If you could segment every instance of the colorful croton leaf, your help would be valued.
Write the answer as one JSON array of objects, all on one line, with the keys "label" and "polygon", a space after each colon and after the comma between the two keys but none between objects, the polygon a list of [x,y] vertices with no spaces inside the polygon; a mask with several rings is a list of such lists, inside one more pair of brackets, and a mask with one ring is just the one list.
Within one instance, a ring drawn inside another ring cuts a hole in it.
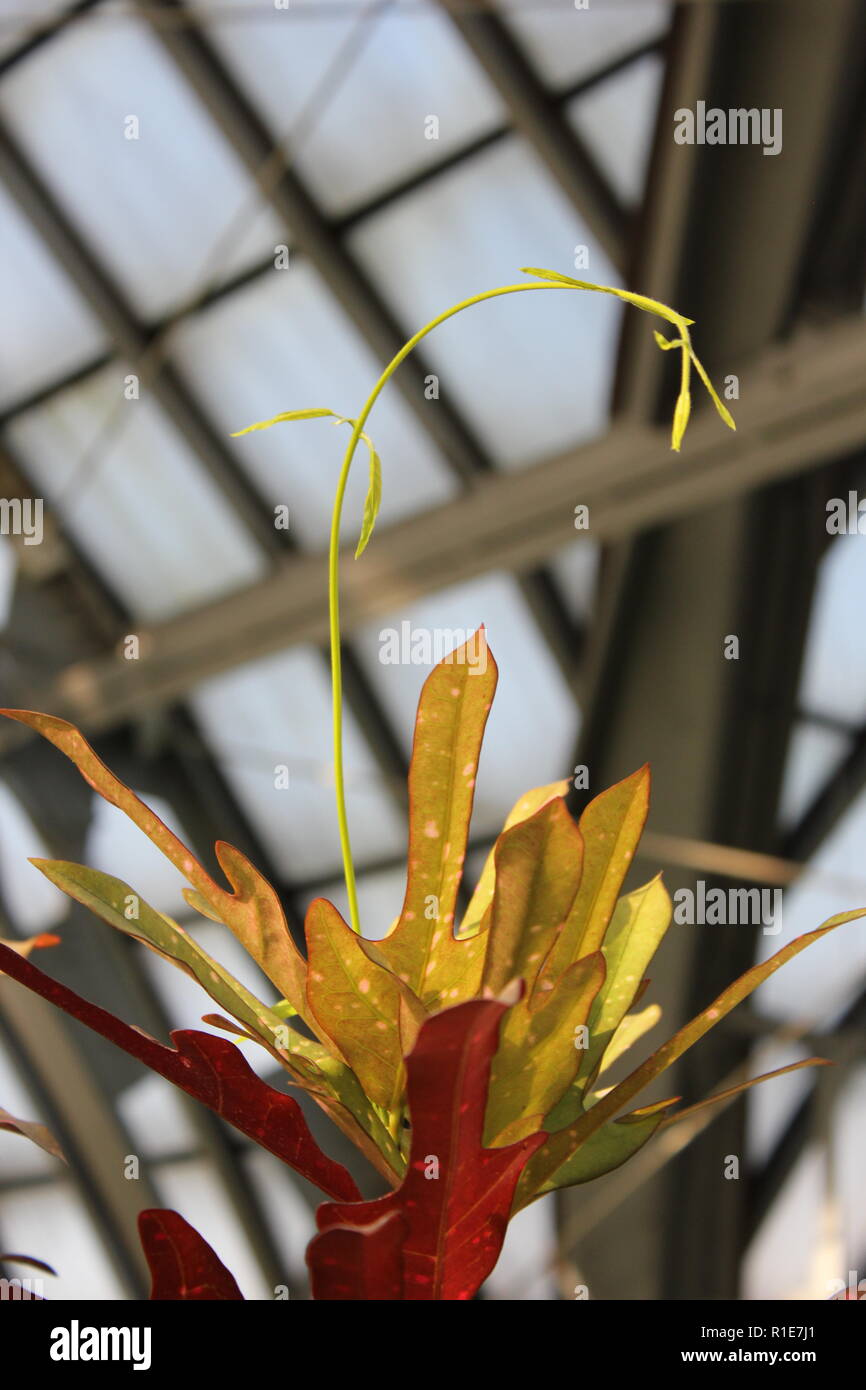
[{"label": "colorful croton leaf", "polygon": [[[671,902],[660,878],[625,892],[647,814],[651,778],[644,767],[593,799],[576,823],[566,807],[566,783],[539,787],[522,797],[511,812],[459,921],[463,873],[481,743],[498,676],[482,629],[432,671],[421,692],[409,778],[410,802],[407,886],[401,914],[387,935],[375,941],[355,933],[332,904],[318,898],[306,912],[306,958],[294,944],[276,891],[238,851],[220,843],[216,856],[230,888],[223,888],[136,795],[115,778],[71,724],[25,711],[6,711],[61,748],[98,792],[132,818],[188,880],[190,906],[233,931],[271,981],[280,1001],[269,1004],[252,995],[180,925],[147,903],[122,879],[62,861],[36,860],[36,866],[62,890],[196,980],[217,1006],[205,1019],[236,1037],[180,1030],[169,1048],[54,982],[20,952],[0,943],[0,970],[56,1004],[198,1099],[314,1182],[328,1197],[309,1256],[314,1296],[325,1299],[464,1299],[472,1296],[496,1261],[509,1216],[549,1191],[592,1180],[625,1162],[657,1133],[694,1112],[675,1097],[640,1105],[640,1094],[789,958],[862,911],[844,913],[755,966],[613,1087],[606,1076],[659,1022],[660,1010],[644,999],[647,969],[671,922]],[[388,1195],[365,1203],[349,1173],[318,1149],[294,1098],[257,1078],[237,1044],[265,1047],[290,1086],[305,1090],[377,1169]],[[766,1077],[756,1077],[697,1105],[722,1104]],[[178,1273],[176,1287],[198,1285]]]},{"label": "colorful croton leaf", "polygon": [[408,1112],[412,1127],[412,1144],[406,1176],[397,1191],[371,1202],[324,1204],[316,1215],[321,1234],[312,1241],[308,1253],[314,1298],[356,1298],[360,1272],[365,1298],[407,1300],[469,1300],[498,1259],[518,1178],[526,1162],[546,1137],[540,1134],[503,1147],[484,1148],[482,1135],[490,1069],[505,1001],[473,1000],[441,1011],[424,1023],[407,1064]]},{"label": "colorful croton leaf", "polygon": [[148,1209],[140,1213],[138,1220],[140,1238],[152,1277],[151,1301],[183,1300],[202,1301],[224,1300],[237,1301],[244,1299],[235,1280],[206,1241],[183,1217],[173,1210]]}]

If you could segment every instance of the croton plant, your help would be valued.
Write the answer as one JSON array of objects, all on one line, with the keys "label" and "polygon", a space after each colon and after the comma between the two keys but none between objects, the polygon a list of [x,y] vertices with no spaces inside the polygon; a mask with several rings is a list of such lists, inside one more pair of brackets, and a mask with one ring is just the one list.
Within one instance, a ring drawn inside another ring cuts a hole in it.
[{"label": "croton plant", "polygon": [[[59,717],[19,710],[2,711],[48,740],[72,761],[93,790],[127,815],[186,879],[188,906],[230,930],[272,983],[279,1002],[265,1003],[237,981],[187,931],[118,878],[67,861],[31,861],[60,889],[197,980],[218,1009],[202,1020],[230,1036],[195,1030],[175,1031],[170,1047],[76,994],[35,967],[22,943],[0,945],[1,970],[93,1029],[209,1108],[314,1184],[325,1196],[307,1254],[313,1298],[329,1300],[464,1300],[472,1298],[497,1261],[510,1217],[545,1194],[597,1178],[625,1162],[660,1131],[693,1112],[673,1097],[634,1107],[642,1092],[783,963],[860,911],[833,918],[746,973],[614,1085],[607,1075],[659,1020],[659,1007],[643,1003],[650,963],[671,921],[671,902],[660,877],[622,894],[648,812],[650,776],[646,766],[594,798],[576,823],[566,806],[564,781],[527,792],[510,813],[467,902],[462,885],[477,767],[498,676],[483,630],[432,670],[420,695],[410,769],[407,883],[403,907],[388,934],[374,941],[360,931],[343,787],[337,572],[342,498],[355,446],[363,438],[370,449],[371,479],[359,552],[369,539],[382,491],[378,457],[363,428],[373,403],[399,361],[437,322],[483,299],[527,289],[589,288],[616,295],[672,322],[684,363],[672,445],[678,449],[689,416],[688,369],[693,362],[727,424],[733,425],[692,351],[687,320],[654,300],[535,271],[535,281],[481,294],[434,320],[390,363],[353,427],[338,489],[331,543],[331,616],[337,804],[351,921],[321,897],[305,913],[306,954],[294,940],[276,890],[241,852],[219,841],[214,852],[225,883],[216,880],[181,840],[103,763],[77,728]],[[240,1299],[242,1293],[205,1240],[175,1211],[146,1211],[139,1223],[156,1299]],[[288,1088],[306,1092],[378,1172],[384,1195],[365,1201],[348,1170],[321,1150],[290,1091],[260,1079],[243,1053],[252,1044],[268,1051]],[[0,1111],[0,1120],[46,1144],[46,1135]],[[760,1077],[697,1104],[714,1104],[766,1078]],[[318,410],[290,412],[277,420],[333,414]]]}]

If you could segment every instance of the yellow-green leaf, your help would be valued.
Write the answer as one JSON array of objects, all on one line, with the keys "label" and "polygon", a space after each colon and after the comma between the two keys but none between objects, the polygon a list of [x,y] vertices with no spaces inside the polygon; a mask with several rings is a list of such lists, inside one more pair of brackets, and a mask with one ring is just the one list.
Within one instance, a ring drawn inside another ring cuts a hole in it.
[{"label": "yellow-green leaf", "polygon": [[355,558],[359,557],[365,549],[372,534],[381,503],[382,491],[382,474],[380,458],[367,435],[362,433],[361,437],[368,446],[370,465],[369,485],[365,499],[361,532],[355,553]]},{"label": "yellow-green leaf", "polygon": [[[619,1120],[608,1122],[589,1136],[532,1196],[540,1196],[550,1191],[581,1184],[599,1177],[620,1166],[640,1150],[658,1130],[676,1102],[675,1098],[658,1102]],[[526,1191],[519,1194],[521,1205],[525,1205]]]},{"label": "yellow-green leaf", "polygon": [[340,419],[336,412],[326,408],[309,409],[283,412],[266,420],[255,423],[232,433],[231,437],[239,437],[251,433],[267,429],[280,423],[300,421],[329,417]]},{"label": "yellow-green leaf", "polygon": [[591,800],[580,819],[579,828],[584,840],[584,861],[581,882],[569,915],[544,967],[537,988],[548,987],[575,959],[601,948],[623,882],[630,866],[644,826],[648,809],[650,781],[649,768],[645,766]]},{"label": "yellow-green leaf", "polygon": [[584,1054],[579,1076],[591,1083],[624,1018],[633,1004],[645,972],[670,924],[672,912],[671,899],[661,879],[659,875],[648,884],[618,901],[602,947],[607,967],[605,985],[594,1005],[590,1020],[590,1046]]},{"label": "yellow-green leaf", "polygon": [[866,909],[858,909],[832,917],[823,926],[788,943],[769,959],[754,966],[729,986],[705,1009],[587,1111],[565,1128],[550,1135],[533,1157],[522,1175],[518,1192],[518,1205],[524,1205],[542,1190],[547,1182],[588,1139],[657,1077],[671,1065],[786,962],[842,924],[866,916]]},{"label": "yellow-green leaf", "polygon": [[543,1008],[530,1012],[525,997],[511,1008],[501,1027],[499,1049],[494,1057],[485,1126],[485,1144],[513,1142],[547,1127],[545,1119],[575,1078],[582,1054],[577,1045],[576,1030],[586,1024],[593,1004],[604,981],[605,965],[600,951],[573,964],[559,980]]}]

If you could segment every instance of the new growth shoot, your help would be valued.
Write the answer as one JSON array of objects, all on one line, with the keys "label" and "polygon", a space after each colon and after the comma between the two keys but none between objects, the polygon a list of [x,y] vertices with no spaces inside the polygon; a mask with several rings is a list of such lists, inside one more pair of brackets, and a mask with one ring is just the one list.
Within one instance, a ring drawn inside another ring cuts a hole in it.
[{"label": "new growth shoot", "polygon": [[608,294],[670,323],[677,333],[669,340],[656,330],[654,337],[661,350],[679,349],[681,354],[681,385],[673,416],[671,446],[679,452],[691,411],[690,378],[692,364],[704,384],[719,415],[730,429],[736,429],[734,420],[716,392],[690,341],[689,326],[694,322],[659,301],[622,289],[582,281],[550,270],[527,267],[522,272],[536,278],[529,281],[494,288],[465,299],[435,317],[407,341],[385,368],[356,418],[348,418],[326,408],[304,409],[284,412],[235,432],[235,437],[287,422],[325,417],[352,427],[338,480],[332,515],[329,548],[329,635],[332,684],[332,723],[336,806],[344,872],[352,929],[358,934],[361,930],[346,804],[342,724],[342,668],[341,663],[339,581],[340,537],[343,503],[351,467],[359,442],[363,441],[369,453],[370,474],[361,529],[354,557],[359,558],[372,534],[381,501],[382,476],[380,459],[364,427],[376,401],[395,371],[423,339],[443,322],[474,306],[502,296],[529,291],[576,289]]}]

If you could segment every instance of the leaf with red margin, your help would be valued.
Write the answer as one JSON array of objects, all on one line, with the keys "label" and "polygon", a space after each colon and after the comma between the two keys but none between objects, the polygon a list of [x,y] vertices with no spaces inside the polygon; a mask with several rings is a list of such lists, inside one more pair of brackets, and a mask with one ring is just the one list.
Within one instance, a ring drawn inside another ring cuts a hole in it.
[{"label": "leaf with red margin", "polygon": [[189,1300],[220,1300],[243,1301],[243,1297],[234,1278],[200,1234],[181,1216],[173,1210],[150,1209],[141,1212],[138,1219],[139,1234],[152,1277],[151,1301]]},{"label": "leaf with red margin", "polygon": [[[412,1120],[412,1142],[408,1172],[399,1190],[379,1199],[353,1205],[325,1203],[316,1214],[321,1234],[310,1243],[308,1255],[315,1297],[330,1297],[324,1290],[358,1283],[358,1262],[377,1273],[383,1287],[388,1282],[394,1229],[376,1224],[396,1212],[404,1219],[401,1289],[394,1297],[401,1301],[470,1299],[490,1272],[501,1249],[515,1188],[523,1167],[546,1137],[542,1132],[503,1148],[484,1149],[482,1132],[492,1058],[497,1046],[499,1025],[508,1005],[498,1000],[472,1000],[432,1016],[422,1026],[415,1047],[406,1060],[408,1104]],[[361,1238],[351,1243],[345,1234],[337,1242],[332,1232],[349,1228]],[[426,1177],[436,1159],[439,1175]],[[339,1259],[354,1262],[341,1270]]]},{"label": "leaf with red margin", "polygon": [[[419,702],[409,774],[410,815],[407,888],[400,918],[390,935],[376,943],[382,960],[430,1008],[441,1008],[453,998],[451,991],[458,988],[463,998],[477,990],[484,945],[475,937],[462,940],[454,935],[455,910],[462,876],[482,738],[497,682],[497,670],[482,627],[470,640],[435,667],[425,681]],[[431,900],[435,900],[436,909],[431,917]]]},{"label": "leaf with red margin", "polygon": [[233,892],[228,892],[217,884],[183,843],[144,802],[109,770],[76,727],[60,718],[26,710],[0,709],[0,713],[25,725],[47,739],[73,762],[84,779],[107,802],[118,807],[140,828],[191,885],[213,919],[224,922],[292,1006],[303,1016],[306,1006],[304,985],[306,965],[292,938],[278,896],[271,885],[242,853],[222,841],[215,845],[216,858]]},{"label": "leaf with red margin", "polygon": [[225,1120],[302,1174],[329,1196],[350,1202],[361,1196],[346,1168],[327,1157],[314,1141],[297,1101],[262,1082],[233,1043],[216,1035],[190,1030],[173,1031],[174,1048],[165,1046],[141,1030],[132,1027],[43,973],[28,961],[0,945],[0,970],[89,1027],[219,1114]]}]

